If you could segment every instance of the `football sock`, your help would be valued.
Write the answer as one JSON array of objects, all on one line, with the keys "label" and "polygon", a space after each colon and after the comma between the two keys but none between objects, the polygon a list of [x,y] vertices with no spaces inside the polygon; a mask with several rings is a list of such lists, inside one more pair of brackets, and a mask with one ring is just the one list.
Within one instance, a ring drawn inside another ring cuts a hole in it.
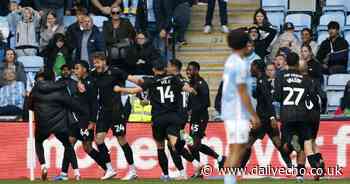
[{"label": "football sock", "polygon": [[162,170],[163,174],[163,175],[167,175],[169,174],[168,171],[168,160],[166,155],[164,149],[159,149],[157,150],[158,154],[158,158],[159,164]]},{"label": "football sock", "polygon": [[95,161],[103,170],[107,170],[107,168],[104,161],[102,161],[100,157],[100,153],[95,149],[93,148],[88,154],[91,158],[95,160]]},{"label": "football sock", "polygon": [[97,145],[97,146],[101,155],[103,159],[101,159],[105,162],[103,163],[107,163],[111,162],[109,153],[107,152],[109,152],[107,147],[106,147],[105,143],[104,143]]},{"label": "football sock", "polygon": [[248,161],[249,161],[251,154],[251,148],[250,148],[246,150],[245,154],[244,154],[241,162],[241,166],[239,167],[244,168],[245,168]]},{"label": "football sock", "polygon": [[69,166],[69,162],[70,163],[68,158],[67,157],[65,153],[64,155],[62,163],[61,172],[62,173],[68,173]]},{"label": "football sock", "polygon": [[303,169],[305,169],[305,164],[298,164],[297,167],[297,176],[304,176],[303,173],[305,173],[300,171]]},{"label": "football sock", "polygon": [[202,144],[201,144],[199,148],[199,151],[216,159],[220,156],[212,149],[206,145]]},{"label": "football sock", "polygon": [[181,157],[178,153],[173,150],[172,150],[171,146],[168,145],[169,150],[174,163],[177,169],[180,171],[184,169]]},{"label": "football sock", "polygon": [[125,144],[121,146],[125,156],[126,160],[127,161],[129,165],[133,165],[134,163],[133,157],[133,153],[131,148],[127,142],[126,144]]}]

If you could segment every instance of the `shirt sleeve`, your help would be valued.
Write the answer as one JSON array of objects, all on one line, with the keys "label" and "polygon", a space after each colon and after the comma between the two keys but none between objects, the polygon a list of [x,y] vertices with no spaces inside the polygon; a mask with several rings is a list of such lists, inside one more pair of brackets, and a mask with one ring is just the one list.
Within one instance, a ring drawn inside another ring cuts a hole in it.
[{"label": "shirt sleeve", "polygon": [[151,78],[145,77],[144,79],[143,77],[144,83],[139,86],[144,90],[142,91],[146,91],[151,88],[153,82],[153,78]]},{"label": "shirt sleeve", "polygon": [[112,73],[116,80],[126,81],[128,77],[128,74],[124,71],[118,68],[114,68],[112,72]]},{"label": "shirt sleeve", "polygon": [[233,79],[234,80],[236,84],[246,84],[246,83],[248,79],[248,75],[247,66],[242,63],[243,64],[238,65],[238,67],[237,68],[233,68],[231,69],[233,74],[234,74]]}]

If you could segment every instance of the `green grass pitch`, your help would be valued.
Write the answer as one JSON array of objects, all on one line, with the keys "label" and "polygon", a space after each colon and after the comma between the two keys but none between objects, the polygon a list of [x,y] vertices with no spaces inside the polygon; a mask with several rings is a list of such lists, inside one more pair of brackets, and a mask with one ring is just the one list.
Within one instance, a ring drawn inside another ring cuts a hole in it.
[{"label": "green grass pitch", "polygon": [[[44,184],[48,183],[69,184],[96,184],[100,183],[117,184],[163,184],[166,182],[163,182],[159,180],[140,180],[130,181],[110,180],[106,181],[92,180],[83,180],[78,182],[71,180],[73,181],[59,182],[51,182],[53,181],[43,182],[38,180],[33,182],[31,182],[28,180],[0,180],[0,184],[28,184],[33,183]],[[238,181],[238,184],[297,184],[296,180],[291,179],[287,180],[269,179],[252,179],[250,180],[242,180]],[[186,181],[173,181],[167,182],[167,183],[172,184],[223,184],[223,180],[188,180]],[[306,180],[305,179],[304,184],[330,184],[328,183],[337,184],[348,184],[350,183],[350,179],[346,180],[340,179],[342,180],[320,180],[322,181]]]}]

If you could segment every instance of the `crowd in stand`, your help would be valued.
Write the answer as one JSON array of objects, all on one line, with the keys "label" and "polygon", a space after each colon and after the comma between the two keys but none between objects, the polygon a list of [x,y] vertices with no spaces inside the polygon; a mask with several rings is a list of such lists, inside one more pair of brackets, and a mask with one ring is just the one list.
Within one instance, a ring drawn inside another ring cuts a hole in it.
[{"label": "crowd in stand", "polygon": [[[152,75],[152,61],[162,58],[165,62],[172,57],[171,42],[179,47],[186,44],[185,34],[190,23],[191,7],[198,2],[193,0],[79,0],[0,0],[0,16],[6,16],[8,23],[8,34],[0,27],[0,49],[3,53],[3,60],[0,64],[0,91],[4,91],[0,97],[0,114],[17,115],[23,113],[23,102],[26,96],[26,76],[22,62],[17,61],[17,57],[38,55],[44,58],[44,69],[53,70],[57,77],[61,77],[61,70],[63,65],[70,69],[75,62],[82,61],[89,63],[91,55],[95,52],[100,51],[105,52],[111,66],[115,66],[135,75]],[[287,53],[292,51],[300,54],[305,69],[322,87],[323,75],[346,73],[348,64],[348,43],[339,33],[341,28],[337,22],[330,22],[328,26],[329,37],[319,45],[313,40],[314,33],[312,29],[306,28],[301,31],[301,39],[297,36],[292,23],[287,21],[281,32],[273,27],[269,21],[264,9],[259,9],[255,12],[253,21],[254,26],[247,28],[252,41],[252,54],[246,59],[253,61],[258,59],[266,64],[266,72],[272,82],[281,70],[285,69]],[[220,12],[221,32],[228,33],[227,0],[218,0]],[[212,22],[215,0],[208,0],[207,14],[204,26],[204,33],[210,33],[212,29]],[[94,16],[106,16],[109,20],[104,22],[102,27],[97,27],[94,23]],[[76,16],[76,22],[70,25],[64,25],[64,16]]]}]

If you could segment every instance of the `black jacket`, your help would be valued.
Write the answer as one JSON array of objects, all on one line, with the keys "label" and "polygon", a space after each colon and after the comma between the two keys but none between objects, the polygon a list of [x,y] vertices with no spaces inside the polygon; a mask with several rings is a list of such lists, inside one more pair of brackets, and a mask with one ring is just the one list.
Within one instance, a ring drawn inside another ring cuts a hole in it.
[{"label": "black jacket", "polygon": [[128,53],[127,58],[128,70],[129,68],[128,72],[135,75],[153,75],[153,71],[152,70],[153,66],[152,62],[160,58],[160,53],[159,49],[156,49],[151,42],[146,42],[143,46],[136,44],[132,46]]},{"label": "black jacket", "polygon": [[196,116],[199,115],[204,118],[206,118],[209,116],[208,113],[208,108],[210,105],[210,100],[209,87],[206,81],[201,77],[196,77],[190,80],[190,86],[196,90],[197,94],[198,95],[190,94],[189,99],[189,110],[193,111],[192,112],[192,116]]},{"label": "black jacket", "polygon": [[97,90],[94,78],[90,77],[92,76],[87,76],[86,78],[81,80],[81,81],[84,85],[86,89],[87,90],[83,93],[77,92],[78,100],[87,111],[89,112],[87,116],[84,117],[80,115],[80,127],[83,128],[87,128],[88,124],[88,122],[92,122],[96,123],[97,114],[98,110],[97,94]]},{"label": "black jacket", "polygon": [[221,106],[222,102],[221,104],[222,95],[223,81],[221,81],[219,86],[217,94],[215,98],[215,108],[221,115]]},{"label": "black jacket", "polygon": [[257,104],[256,111],[260,119],[268,120],[272,117],[275,117],[275,111],[272,103],[273,103],[272,91],[273,89],[270,82],[268,81],[266,76],[264,75],[258,78],[257,79],[257,85],[256,90],[253,94],[253,97],[257,99]]},{"label": "black jacket", "polygon": [[323,79],[322,70],[322,68],[321,63],[320,63],[316,60],[315,59],[311,59],[311,60],[307,62],[308,70],[308,76],[314,81],[320,84]]},{"label": "black jacket", "polygon": [[259,27],[259,29],[268,33],[269,33],[267,37],[263,39],[261,39],[255,40],[255,50],[256,54],[260,56],[260,58],[264,59],[266,55],[270,54],[269,53],[268,48],[275,37],[277,33],[278,32],[274,29],[266,26],[264,27]]},{"label": "black jacket", "polygon": [[67,43],[71,49],[73,49],[77,47],[78,47],[78,43],[77,43],[76,39],[79,38],[82,33],[82,31],[78,22],[76,22],[74,23],[67,28],[66,34],[65,34],[67,39]]},{"label": "black jacket", "polygon": [[[335,41],[336,42],[331,42],[329,38],[323,41],[321,44],[317,53],[317,60],[321,62],[321,63],[325,63],[325,61],[324,61],[331,52],[331,45],[332,43],[332,45],[334,52],[345,50],[347,50],[349,45],[348,46],[348,42],[343,38],[344,37],[338,36]],[[338,61],[328,63],[328,67],[331,67],[335,65],[340,65],[346,68],[347,68],[348,58],[348,56],[347,51],[346,53],[342,59],[336,60]]]},{"label": "black jacket", "polygon": [[65,59],[66,64],[70,66],[71,67],[73,67],[72,56],[71,58],[72,54],[71,50],[66,44],[66,42],[62,48],[58,48],[56,45],[56,40],[54,39],[52,39],[48,45],[41,53],[42,57],[44,57],[44,65],[45,69],[47,69],[52,70],[56,60],[57,55],[59,52],[63,54],[63,56]]},{"label": "black jacket", "polygon": [[[158,31],[164,29],[168,31],[171,29],[171,25],[172,7],[172,1],[174,0],[154,0],[153,7]],[[148,18],[147,5],[147,0],[141,0],[141,2],[139,2],[139,6],[138,10],[137,17],[138,26],[135,28],[139,31],[146,31],[148,21],[147,16]]]},{"label": "black jacket", "polygon": [[73,111],[79,113],[86,116],[87,113],[77,101],[72,97],[68,96],[66,89],[66,84],[61,82],[62,83],[57,83],[49,81],[40,81],[35,84],[32,90],[30,107],[29,108],[35,112],[36,126],[36,130],[43,134],[57,133],[68,132],[69,115],[67,115]]}]

